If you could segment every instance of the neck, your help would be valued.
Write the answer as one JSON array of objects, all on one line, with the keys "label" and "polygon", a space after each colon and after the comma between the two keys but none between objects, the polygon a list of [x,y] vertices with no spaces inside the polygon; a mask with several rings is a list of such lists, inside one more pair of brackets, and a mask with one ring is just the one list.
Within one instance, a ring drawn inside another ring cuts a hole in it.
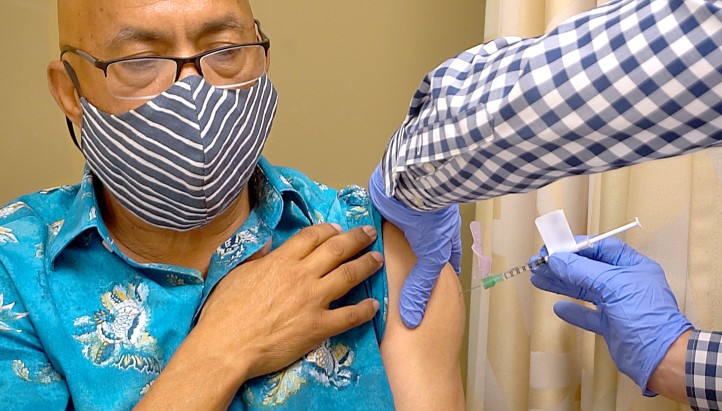
[{"label": "neck", "polygon": [[251,209],[248,185],[227,210],[204,226],[186,231],[179,231],[161,228],[148,224],[126,209],[103,187],[100,206],[103,219],[111,236],[121,251],[138,263],[147,263],[166,264],[187,267],[200,271],[206,277],[211,257],[219,245],[228,239],[246,221]]}]

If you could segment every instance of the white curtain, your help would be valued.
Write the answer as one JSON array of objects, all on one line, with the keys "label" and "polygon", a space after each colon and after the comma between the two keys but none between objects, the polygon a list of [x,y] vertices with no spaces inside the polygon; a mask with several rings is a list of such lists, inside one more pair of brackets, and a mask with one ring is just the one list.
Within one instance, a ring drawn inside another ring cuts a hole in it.
[{"label": "white curtain", "polygon": [[[493,257],[492,271],[496,272],[524,263],[538,251],[541,242],[534,224],[536,216],[560,208],[564,210],[575,234],[597,234],[640,218],[644,229],[630,231],[620,237],[662,265],[681,308],[698,329],[722,330],[722,263],[719,259],[722,249],[722,149],[711,149],[691,155],[644,164],[597,175],[568,178],[531,193],[511,195],[478,203],[476,218],[483,226],[485,253]],[[552,305],[562,297],[535,289],[525,276],[498,284],[490,290],[478,289],[471,295],[467,403],[467,410],[626,410],[645,411],[684,410],[690,408],[660,397],[645,398],[631,380],[617,371],[602,338],[568,325],[553,314]],[[486,40],[507,35],[536,36],[553,27],[568,17],[596,6],[598,2],[587,0],[487,0]]]}]

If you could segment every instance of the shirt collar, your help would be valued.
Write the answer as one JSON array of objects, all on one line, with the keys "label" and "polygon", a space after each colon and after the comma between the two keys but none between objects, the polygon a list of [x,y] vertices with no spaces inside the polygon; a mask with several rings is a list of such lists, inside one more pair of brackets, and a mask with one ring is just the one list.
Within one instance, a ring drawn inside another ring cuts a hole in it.
[{"label": "shirt collar", "polygon": [[258,165],[258,172],[256,178],[256,202],[254,209],[258,212],[260,219],[264,221],[269,227],[275,227],[280,220],[286,205],[290,202],[296,205],[308,220],[310,225],[314,223],[310,213],[309,208],[304,198],[288,179],[287,179],[263,157],[260,157]]},{"label": "shirt collar", "polygon": [[49,235],[47,250],[50,263],[52,266],[60,253],[75,239],[84,232],[92,228],[97,229],[105,237],[106,230],[98,211],[97,199],[95,194],[93,182],[93,177],[87,166],[84,171],[79,190],[64,219],[56,222],[52,223]]},{"label": "shirt collar", "polygon": [[[92,228],[96,229],[105,240],[109,241],[107,230],[100,214],[93,182],[92,174],[86,165],[78,193],[64,219],[53,223],[50,231],[47,250],[51,266],[58,256],[70,243],[84,232]],[[288,201],[294,203],[309,221],[309,225],[313,223],[308,207],[302,196],[285,177],[280,174],[265,158],[261,157],[258,164],[256,187],[257,192],[255,209],[261,219],[270,227],[276,227],[283,214],[284,208]]]}]

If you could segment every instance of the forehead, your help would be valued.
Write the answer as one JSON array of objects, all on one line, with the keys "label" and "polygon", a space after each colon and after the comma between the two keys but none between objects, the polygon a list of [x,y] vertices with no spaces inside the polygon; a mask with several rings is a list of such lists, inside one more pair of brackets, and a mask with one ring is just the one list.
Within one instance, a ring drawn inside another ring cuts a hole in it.
[{"label": "forehead", "polygon": [[158,36],[170,40],[177,40],[194,36],[211,26],[218,28],[227,23],[229,29],[247,30],[253,28],[253,16],[247,0],[59,0],[58,4],[60,35],[61,43],[73,45],[77,47],[104,48],[113,42],[116,37],[136,32]]}]

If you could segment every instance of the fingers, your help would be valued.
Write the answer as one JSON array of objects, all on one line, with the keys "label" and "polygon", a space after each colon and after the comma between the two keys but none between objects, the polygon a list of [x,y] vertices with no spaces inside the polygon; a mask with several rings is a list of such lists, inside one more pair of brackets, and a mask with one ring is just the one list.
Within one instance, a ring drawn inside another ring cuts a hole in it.
[{"label": "fingers", "polygon": [[346,306],[327,311],[318,319],[319,323],[316,327],[322,331],[325,335],[330,336],[336,335],[362,324],[372,319],[378,310],[380,305],[377,300],[370,298],[353,305]]},{"label": "fingers", "polygon": [[558,301],[553,307],[555,314],[565,321],[573,325],[598,334],[602,333],[601,315],[599,311],[588,308],[570,301]]},{"label": "fingers", "polygon": [[461,266],[460,266],[462,254],[462,244],[460,231],[456,233],[458,234],[452,239],[452,243],[451,254],[449,261],[455,271],[457,275],[461,273]]},{"label": "fingers", "polygon": [[323,223],[304,228],[294,235],[278,248],[277,252],[286,254],[291,258],[300,260],[307,256],[318,247],[329,239],[340,234],[342,230],[338,224],[333,224]]},{"label": "fingers", "polygon": [[556,253],[549,258],[547,264],[535,268],[532,273],[532,283],[540,289],[595,303],[599,301],[599,291],[595,281],[597,277],[611,268],[608,264],[592,260],[573,253]]},{"label": "fingers", "polygon": [[380,252],[372,251],[358,258],[341,265],[321,279],[322,294],[324,297],[323,304],[327,305],[343,296],[351,289],[375,273],[383,264],[383,257]]},{"label": "fingers", "polygon": [[548,267],[541,267],[534,270],[531,275],[531,281],[534,286],[542,290],[568,296],[573,298],[577,298],[579,291],[579,287],[573,286],[562,281],[553,274]]},{"label": "fingers", "polygon": [[549,255],[548,251],[545,245],[543,245],[540,249],[540,257],[544,257]]},{"label": "fingers", "polygon": [[401,318],[407,327],[412,329],[417,327],[422,321],[431,292],[438,278],[443,266],[437,267],[424,265],[420,259],[411,271],[402,288],[400,297],[399,306]]},{"label": "fingers", "polygon": [[609,264],[572,253],[556,253],[549,257],[548,262],[549,274],[555,276],[564,281],[574,285],[587,286],[590,280],[592,280],[602,273],[614,267]]},{"label": "fingers", "polygon": [[592,245],[592,246],[579,252],[580,255],[599,261],[618,266],[632,266],[652,261],[639,253],[626,243],[614,237],[610,237]]},{"label": "fingers", "polygon": [[333,236],[320,244],[304,258],[304,262],[310,271],[316,272],[320,278],[335,269],[341,264],[359,253],[376,240],[378,234],[373,226],[363,226],[354,228],[344,233]]}]

